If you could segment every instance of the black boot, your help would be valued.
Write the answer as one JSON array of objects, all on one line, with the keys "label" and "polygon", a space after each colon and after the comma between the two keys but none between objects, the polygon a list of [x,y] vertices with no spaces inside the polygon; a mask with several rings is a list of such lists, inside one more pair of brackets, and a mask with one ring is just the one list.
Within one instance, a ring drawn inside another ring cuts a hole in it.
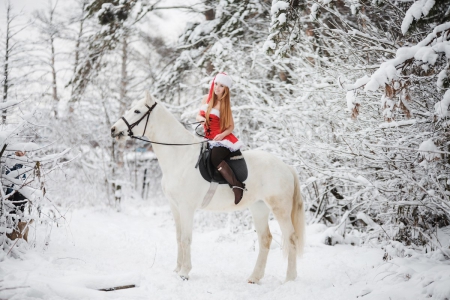
[{"label": "black boot", "polygon": [[241,200],[243,196],[243,193],[245,189],[245,184],[242,183],[237,180],[233,171],[225,161],[223,161],[217,166],[218,170],[223,177],[229,184],[233,190],[235,197],[235,204],[237,205]]}]

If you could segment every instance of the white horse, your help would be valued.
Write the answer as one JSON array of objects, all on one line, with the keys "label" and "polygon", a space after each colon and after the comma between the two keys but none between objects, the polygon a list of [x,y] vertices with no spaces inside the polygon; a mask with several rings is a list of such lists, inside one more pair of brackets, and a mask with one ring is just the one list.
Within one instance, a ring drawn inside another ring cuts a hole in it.
[{"label": "white horse", "polygon": [[[210,211],[231,211],[249,208],[252,214],[259,243],[259,252],[254,271],[248,279],[248,283],[257,283],[264,275],[269,250],[272,239],[268,224],[269,212],[273,213],[279,223],[283,236],[283,249],[288,258],[286,281],[293,280],[297,277],[296,256],[303,252],[305,220],[303,202],[300,194],[298,177],[295,170],[271,154],[261,151],[251,150],[242,152],[248,166],[248,178],[245,183],[247,190],[239,204],[235,206],[233,193],[227,184],[220,185],[208,206],[204,209]],[[187,146],[171,146],[152,143],[153,149],[157,157],[163,173],[162,186],[164,194],[168,198],[175,222],[178,248],[177,265],[175,271],[184,280],[188,280],[191,269],[191,247],[194,212],[201,207],[202,201],[210,186],[209,182],[205,181],[195,167],[199,152],[199,144]],[[118,140],[127,139],[127,135],[144,136],[151,141],[163,143],[181,144],[198,143],[199,139],[189,132],[176,119],[161,103],[156,101],[147,93],[145,98],[140,101],[112,126],[110,135]]]}]

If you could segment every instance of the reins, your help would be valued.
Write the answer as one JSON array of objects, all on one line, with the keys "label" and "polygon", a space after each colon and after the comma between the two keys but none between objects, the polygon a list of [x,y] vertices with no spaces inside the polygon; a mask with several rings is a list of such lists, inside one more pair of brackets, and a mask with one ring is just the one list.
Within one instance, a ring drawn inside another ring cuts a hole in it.
[{"label": "reins", "polygon": [[[130,125],[128,121],[123,117],[120,118],[124,121],[128,128],[128,136],[131,138],[140,140],[145,142],[149,142],[153,144],[172,146],[186,146],[191,145],[202,144],[206,142],[208,142],[208,140],[200,141],[201,142],[187,143],[165,143],[157,142],[142,138],[145,134],[151,112],[155,107],[157,105],[156,101],[155,104],[150,107],[146,104],[145,105],[148,109],[148,111],[138,120]],[[145,123],[144,131],[141,137],[135,136],[133,133],[132,129],[140,123],[147,115],[146,125]],[[201,124],[201,122],[196,122],[187,124],[200,124],[195,128],[197,129]],[[197,133],[197,135],[205,137],[201,135]]]}]

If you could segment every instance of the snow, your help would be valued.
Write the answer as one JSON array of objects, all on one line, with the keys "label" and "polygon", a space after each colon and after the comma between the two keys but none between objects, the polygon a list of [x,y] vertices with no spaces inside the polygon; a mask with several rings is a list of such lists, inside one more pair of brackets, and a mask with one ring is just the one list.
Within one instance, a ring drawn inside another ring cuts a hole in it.
[{"label": "snow", "polygon": [[437,102],[435,105],[435,112],[440,118],[444,118],[448,116],[450,116],[450,112],[448,111],[448,107],[450,104],[450,90],[447,90],[444,95],[442,100]]},{"label": "snow", "polygon": [[414,20],[418,20],[423,16],[427,16],[429,12],[434,5],[435,4],[435,0],[419,0],[411,5],[411,6],[406,13],[401,26],[401,30],[403,34],[406,34],[410,26]]},{"label": "snow", "polygon": [[137,160],[138,161],[148,161],[155,160],[157,159],[155,154],[153,153],[155,152],[147,151],[145,152],[134,152],[126,153],[124,157],[124,161],[129,161],[133,162]]},{"label": "snow", "polygon": [[356,96],[356,92],[354,91],[348,91],[346,94],[347,107],[349,111],[352,111],[357,103],[358,105],[359,103],[359,101]]},{"label": "snow", "polygon": [[[175,267],[176,249],[174,224],[168,206],[156,207],[149,202],[127,202],[133,179],[143,175],[133,162],[154,159],[151,153],[133,153],[133,147],[126,149],[123,173],[119,173],[112,163],[108,123],[102,114],[110,113],[112,123],[120,111],[115,82],[117,56],[107,56],[108,67],[69,119],[69,114],[54,123],[35,121],[45,131],[38,143],[50,143],[56,136],[58,152],[72,144],[81,154],[74,166],[42,179],[48,188],[47,195],[65,216],[52,226],[38,222],[32,224],[31,245],[20,243],[12,253],[23,251],[20,257],[0,253],[0,299],[237,299],[353,299],[360,296],[366,299],[444,299],[450,296],[449,265],[438,249],[429,255],[417,253],[396,242],[379,244],[374,233],[367,240],[356,224],[351,232],[349,222],[328,229],[323,223],[308,226],[308,242],[304,256],[298,263],[299,276],[296,281],[283,284],[286,267],[280,248],[280,233],[276,221],[269,222],[274,236],[265,277],[259,285],[248,285],[245,280],[252,270],[258,253],[256,234],[252,230],[236,233],[217,224],[206,227],[201,221],[211,214],[198,213],[193,242],[193,268],[190,281],[184,283],[171,271]],[[344,113],[343,92],[335,91],[331,80],[322,77],[361,77],[372,69],[399,46],[412,46],[385,34],[376,34],[377,28],[368,27],[364,33],[354,30],[355,39],[364,36],[377,43],[368,48],[367,63],[347,66],[342,72],[334,72],[330,60],[307,50],[280,58],[264,58],[259,50],[267,30],[258,30],[257,40],[253,37],[254,21],[235,12],[227,24],[227,28],[234,28],[230,23],[242,21],[244,37],[232,34],[227,39],[227,31],[210,21],[190,32],[191,42],[204,41],[205,48],[183,44],[180,49],[196,48],[182,54],[182,58],[174,64],[182,71],[194,66],[199,72],[187,71],[185,81],[179,83],[179,76],[170,77],[171,72],[164,73],[153,60],[159,60],[159,54],[148,61],[153,70],[137,71],[130,65],[129,73],[139,78],[139,71],[172,79],[171,85],[190,91],[172,103],[173,110],[179,112],[192,106],[182,104],[197,99],[206,86],[205,57],[216,68],[227,67],[240,78],[233,109],[241,135],[255,146],[271,150],[301,171],[302,187],[313,192],[305,197],[308,209],[317,204],[315,197],[324,199],[323,212],[341,217],[339,207],[347,203],[352,208],[364,202],[356,217],[369,225],[371,232],[398,224],[372,212],[385,205],[393,209],[424,204],[413,200],[425,193],[433,201],[450,193],[440,189],[445,182],[450,183],[446,171],[434,162],[422,161],[434,172],[427,173],[416,167],[418,150],[432,159],[440,157],[428,149],[438,149],[431,139],[418,147],[421,142],[431,137],[441,147],[440,128],[450,122],[434,121],[434,112],[441,118],[448,117],[449,95],[436,100],[427,93],[411,102],[425,101],[425,108],[411,120],[404,120],[393,112],[397,99],[382,99],[387,108],[384,115],[401,121],[380,124],[373,97],[380,94],[352,91],[364,86],[379,88],[394,81],[396,91],[404,85],[397,81],[402,62],[409,58],[420,60],[419,65],[443,83],[446,74],[430,64],[441,64],[450,57],[450,44],[439,33],[450,23],[439,27],[416,47],[404,47],[397,52],[398,56],[384,65],[376,76],[361,78],[353,84],[344,84],[350,110],[360,101],[368,102],[360,120],[348,122]],[[181,20],[167,17],[171,10],[149,13],[151,21],[143,20],[142,27],[171,41]],[[278,25],[285,24],[289,1],[274,1],[272,19]],[[283,27],[281,33],[274,30],[264,45],[264,50],[296,46],[281,42],[286,32]],[[121,214],[107,207],[92,207],[93,203],[112,201],[113,195],[123,197]],[[57,62],[61,64],[61,82],[72,73],[67,66],[74,58],[62,55]],[[308,67],[300,67],[305,57],[314,59],[314,64],[330,71],[327,76]],[[140,89],[151,88],[156,92],[160,87],[147,80],[143,86],[130,89],[129,100],[133,99]],[[404,156],[407,160],[409,170],[392,170],[388,159],[395,163]],[[29,157],[43,156],[38,160],[56,160],[59,155],[45,149]],[[335,183],[344,200],[322,197]],[[96,289],[133,284],[136,288],[105,293]],[[23,190],[42,198],[39,181]],[[106,194],[107,184],[120,181],[124,189]],[[47,106],[40,97],[49,98],[48,93],[35,92],[39,108]],[[355,14],[359,0],[345,0],[345,5]],[[65,203],[66,199],[53,195],[56,190],[80,201]],[[312,6],[311,15],[322,5],[332,4],[330,0],[319,0]],[[71,90],[60,85],[61,100],[67,101]],[[287,71],[291,80],[279,82],[278,70]],[[15,138],[4,130],[0,137],[9,143]],[[288,37],[302,40],[297,27]],[[24,141],[33,138],[35,130],[26,130]],[[97,94],[101,89],[105,107],[100,107]],[[401,8],[405,10],[415,1],[404,0]],[[422,9],[431,1],[421,1],[420,19],[425,13]],[[332,247],[323,243],[328,238],[339,243]],[[59,49],[58,53],[70,53],[71,45]],[[385,53],[374,61],[372,51]],[[376,143],[374,151],[366,150],[368,143]],[[219,1],[235,6],[240,5],[239,1]],[[315,221],[319,221],[322,212],[319,206]],[[85,206],[68,210],[66,205]],[[379,171],[372,166],[386,164]],[[133,186],[143,186],[138,179]],[[447,243],[448,235],[439,240]],[[22,119],[30,119],[34,114],[29,114]],[[161,63],[170,63],[162,56]],[[383,262],[385,252],[390,258]],[[382,40],[383,35],[393,41]],[[91,141],[99,146],[88,146]],[[334,44],[338,48],[349,46]],[[66,126],[74,130],[65,132]],[[396,231],[389,227],[387,233]],[[264,12],[267,5],[260,5]]]},{"label": "snow", "polygon": [[[377,246],[324,245],[323,238],[327,227],[319,223],[307,227],[307,243],[304,255],[298,262],[298,278],[294,281],[283,284],[286,265],[280,246],[280,232],[275,220],[269,223],[274,236],[267,264],[266,275],[257,286],[246,283],[257,257],[257,236],[253,231],[232,234],[228,228],[209,228],[195,226],[192,247],[193,270],[189,281],[183,281],[172,271],[176,262],[176,248],[174,224],[168,206],[153,207],[147,202],[124,203],[120,213],[107,208],[88,208],[72,210],[65,215],[66,222],[60,222],[59,227],[33,223],[30,232],[30,241],[34,241],[35,247],[30,246],[20,259],[1,257],[0,276],[3,280],[0,298],[25,300],[36,299],[147,299],[232,299],[354,299],[365,294],[366,299],[422,299],[431,294],[435,300],[450,296],[450,267],[448,261],[439,261],[440,257],[429,257],[417,254],[410,257],[395,256],[388,262],[381,260],[385,252]],[[133,284],[137,287],[105,293],[97,289]],[[399,245],[385,247],[390,254],[402,253]],[[44,237],[51,230],[52,236],[49,244],[45,251]],[[208,214],[199,212],[197,218]]]},{"label": "snow", "polygon": [[450,22],[445,22],[447,23],[444,23],[435,27],[433,30],[433,34],[435,34],[435,35],[440,32],[450,29]]},{"label": "snow", "polygon": [[263,47],[263,51],[266,52],[270,49],[274,50],[275,48],[276,50],[276,44],[273,40],[272,38],[276,35],[273,34],[271,35],[269,35],[268,39],[264,42]]},{"label": "snow", "polygon": [[402,47],[397,50],[395,58],[382,63],[378,69],[374,73],[366,84],[365,87],[365,91],[375,91],[380,87],[389,82],[397,77],[397,67],[401,65],[410,58],[434,65],[438,57],[438,53],[444,53],[447,57],[450,57],[450,46],[448,41],[443,41],[442,38],[438,38],[438,34],[450,28],[450,22],[448,22],[435,27],[432,33],[431,33],[423,40],[416,45],[409,47]]},{"label": "snow", "polygon": [[[445,69],[448,69],[449,68],[444,69],[438,74],[438,78],[436,84],[438,88],[443,89],[444,89],[444,81],[447,77],[447,70]],[[448,56],[450,56],[449,54]]]},{"label": "snow", "polygon": [[362,212],[358,212],[357,217],[357,219],[360,219],[364,221],[368,226],[373,227],[378,227],[378,225],[368,216],[364,213]]},{"label": "snow", "polygon": [[419,50],[415,53],[414,58],[417,60],[422,60],[422,61],[427,63],[434,64],[436,61],[438,57],[438,54],[432,49],[435,47],[422,47],[418,49]]},{"label": "snow", "polygon": [[415,119],[412,119],[410,120],[394,121],[381,123],[379,124],[379,128],[388,128],[404,126],[409,125],[413,125],[419,122]]},{"label": "snow", "polygon": [[217,56],[225,56],[231,53],[232,53],[233,48],[233,44],[230,38],[220,38],[211,48],[211,53],[215,54]]},{"label": "snow", "polygon": [[434,153],[439,151],[439,150],[431,139],[430,139],[421,143],[419,147],[419,152],[422,156],[428,160],[439,159],[440,157],[440,153]]},{"label": "snow", "polygon": [[316,19],[318,10],[319,10],[319,5],[316,3],[315,3],[311,6],[311,10],[310,17],[311,21],[314,21]]},{"label": "snow", "polygon": [[286,15],[285,13],[281,13],[278,17],[279,24],[282,25],[285,23],[286,23]]},{"label": "snow", "polygon": [[66,149],[60,153],[46,155],[41,157],[32,157],[33,161],[37,162],[38,161],[43,162],[50,161],[54,161],[61,158],[71,150],[72,149],[68,148]]},{"label": "snow", "polygon": [[17,100],[12,100],[8,101],[0,103],[0,110],[2,110],[18,104],[20,102]]},{"label": "snow", "polygon": [[350,90],[354,90],[359,88],[363,86],[368,82],[370,81],[370,77],[366,75],[365,76],[359,79],[353,84],[345,84],[343,85],[345,89],[349,91]]},{"label": "snow", "polygon": [[213,19],[215,20],[207,21],[205,22],[196,27],[189,37],[188,40],[193,43],[196,42],[204,36],[208,34],[213,31],[215,27],[219,25],[220,21],[220,19]]},{"label": "snow", "polygon": [[271,14],[272,16],[275,15],[280,11],[285,10],[289,7],[289,3],[285,1],[274,1],[272,4],[271,10]]},{"label": "snow", "polygon": [[21,151],[31,151],[35,150],[39,148],[39,145],[35,143],[31,142],[26,142],[24,143],[14,143],[8,144],[7,150],[14,151],[20,150]]}]

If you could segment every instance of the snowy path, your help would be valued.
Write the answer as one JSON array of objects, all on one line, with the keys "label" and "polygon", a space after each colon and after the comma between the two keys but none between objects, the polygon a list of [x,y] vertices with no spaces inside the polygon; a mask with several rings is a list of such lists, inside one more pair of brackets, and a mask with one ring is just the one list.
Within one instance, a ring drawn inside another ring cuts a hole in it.
[{"label": "snowy path", "polygon": [[[423,279],[411,270],[412,278],[400,278],[403,272],[390,269],[395,263],[382,262],[383,250],[342,245],[332,247],[321,244],[317,226],[308,228],[308,238],[304,256],[298,263],[298,278],[293,282],[282,284],[287,266],[277,242],[272,243],[265,276],[258,285],[247,284],[246,280],[252,271],[257,254],[255,250],[256,232],[232,234],[226,229],[208,231],[198,228],[194,231],[192,255],[193,268],[190,280],[184,283],[173,271],[176,261],[176,246],[173,223],[169,209],[165,207],[157,209],[144,206],[138,208],[125,207],[123,212],[118,213],[108,209],[82,209],[67,214],[68,225],[53,228],[49,247],[44,252],[42,242],[45,227],[38,228],[38,242],[36,248],[28,251],[23,260],[8,258],[0,264],[0,278],[4,278],[3,287],[25,287],[16,289],[0,291],[0,299],[200,299],[354,299],[365,294],[362,299],[422,299],[426,297]],[[137,283],[137,288],[102,293],[96,289]],[[276,240],[278,229],[276,223],[272,221],[271,226]],[[443,268],[450,277],[449,266],[440,264],[434,268]]]}]

